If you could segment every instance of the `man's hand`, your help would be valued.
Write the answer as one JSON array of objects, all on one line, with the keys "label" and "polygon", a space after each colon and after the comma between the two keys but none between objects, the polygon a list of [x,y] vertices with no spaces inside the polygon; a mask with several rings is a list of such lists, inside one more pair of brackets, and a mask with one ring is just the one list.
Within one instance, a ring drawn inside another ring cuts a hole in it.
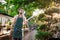
[{"label": "man's hand", "polygon": [[28,23],[28,20],[24,21],[27,23]]},{"label": "man's hand", "polygon": [[26,20],[22,23],[25,24],[29,23],[28,22],[28,20]]}]

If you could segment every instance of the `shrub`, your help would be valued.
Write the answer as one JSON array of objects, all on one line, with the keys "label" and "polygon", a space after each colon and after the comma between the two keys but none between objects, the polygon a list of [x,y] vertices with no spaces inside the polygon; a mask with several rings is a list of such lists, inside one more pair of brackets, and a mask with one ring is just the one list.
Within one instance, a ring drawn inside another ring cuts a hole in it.
[{"label": "shrub", "polygon": [[38,31],[36,35],[36,39],[39,40],[48,40],[51,36],[52,34],[48,32]]}]

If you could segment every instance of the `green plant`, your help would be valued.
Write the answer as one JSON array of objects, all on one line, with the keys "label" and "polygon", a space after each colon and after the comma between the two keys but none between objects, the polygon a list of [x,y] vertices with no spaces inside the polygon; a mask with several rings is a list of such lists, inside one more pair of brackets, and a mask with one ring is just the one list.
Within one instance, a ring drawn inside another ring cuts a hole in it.
[{"label": "green plant", "polygon": [[40,30],[44,30],[44,32],[47,27],[47,25],[45,24],[41,24],[43,25],[39,25],[37,29],[39,31]]},{"label": "green plant", "polygon": [[48,40],[51,36],[52,38],[52,33],[47,31],[48,28],[46,24],[42,24],[38,26],[37,30],[36,39],[39,40]]},{"label": "green plant", "polygon": [[38,31],[36,35],[36,39],[39,40],[48,40],[51,36],[52,34],[48,32]]}]

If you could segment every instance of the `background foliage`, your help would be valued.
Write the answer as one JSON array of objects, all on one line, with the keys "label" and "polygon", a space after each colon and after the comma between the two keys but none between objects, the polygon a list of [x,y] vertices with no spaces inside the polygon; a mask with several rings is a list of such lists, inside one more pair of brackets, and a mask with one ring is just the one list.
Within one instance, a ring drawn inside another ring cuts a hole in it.
[{"label": "background foliage", "polygon": [[[26,15],[28,19],[32,14],[33,10],[37,8],[46,8],[50,6],[50,4],[54,1],[52,0],[17,0],[19,1],[15,0],[4,0],[8,3],[2,5],[0,2],[0,6],[1,4],[0,8],[1,12],[3,10],[4,11],[9,15],[13,16],[17,14],[19,12],[17,11],[19,7],[20,9],[21,7],[24,8],[25,12],[26,10]],[[10,6],[12,5],[14,5],[11,9]],[[3,8],[7,7],[6,8],[6,9]]]}]

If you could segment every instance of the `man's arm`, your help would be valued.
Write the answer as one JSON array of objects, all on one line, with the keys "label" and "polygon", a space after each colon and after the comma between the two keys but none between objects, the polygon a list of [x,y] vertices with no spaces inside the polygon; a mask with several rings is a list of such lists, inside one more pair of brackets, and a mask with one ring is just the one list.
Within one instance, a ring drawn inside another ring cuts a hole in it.
[{"label": "man's arm", "polygon": [[27,23],[27,20],[25,16],[23,16],[23,25]]},{"label": "man's arm", "polygon": [[14,16],[14,18],[12,18],[11,22],[12,20],[12,27],[15,23],[18,15],[15,15],[17,16]]}]

